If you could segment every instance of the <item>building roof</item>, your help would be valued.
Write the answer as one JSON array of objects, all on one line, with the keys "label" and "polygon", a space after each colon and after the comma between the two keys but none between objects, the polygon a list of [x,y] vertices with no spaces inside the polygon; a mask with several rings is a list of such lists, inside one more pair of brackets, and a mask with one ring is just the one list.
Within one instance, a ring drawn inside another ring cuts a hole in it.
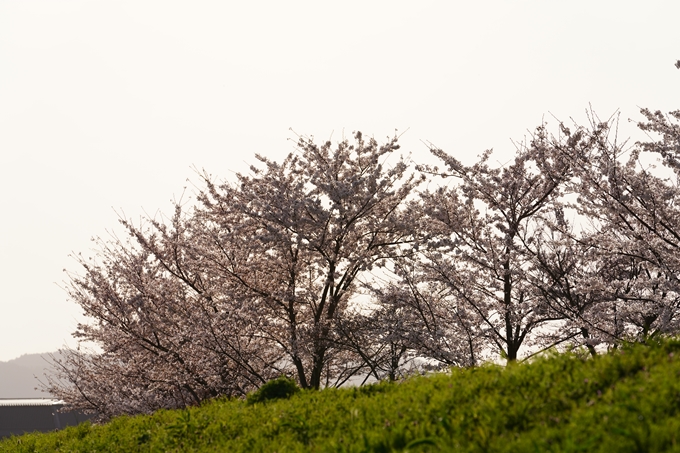
[{"label": "building roof", "polygon": [[54,399],[32,398],[23,398],[21,399],[0,399],[0,407],[17,406],[49,406],[64,405],[63,401]]}]

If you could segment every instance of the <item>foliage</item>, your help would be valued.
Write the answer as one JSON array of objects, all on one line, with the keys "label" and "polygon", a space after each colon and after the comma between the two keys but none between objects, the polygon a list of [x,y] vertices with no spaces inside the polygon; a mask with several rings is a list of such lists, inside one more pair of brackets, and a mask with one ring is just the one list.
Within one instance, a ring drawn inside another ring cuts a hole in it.
[{"label": "foliage", "polygon": [[[450,341],[464,344],[481,342],[509,360],[517,359],[520,348],[548,323],[563,317],[553,310],[534,283],[538,274],[543,271],[536,258],[537,253],[555,241],[549,240],[537,247],[537,237],[549,238],[545,231],[551,229],[555,215],[562,210],[565,186],[574,175],[569,157],[591,147],[591,140],[572,140],[550,136],[543,125],[538,128],[529,143],[519,146],[513,160],[502,166],[490,166],[489,161],[493,152],[487,150],[473,166],[467,166],[438,148],[430,151],[444,162],[446,167],[443,173],[436,167],[425,170],[446,178],[454,177],[460,180],[460,184],[452,187],[440,187],[433,191],[424,191],[421,196],[419,229],[423,232],[422,258],[413,264],[416,270],[415,282],[430,283],[429,295],[448,292],[449,312],[456,315],[445,324],[465,326],[465,335],[455,332]],[[462,363],[476,364],[481,347],[470,346],[467,350],[467,360],[461,358]],[[426,302],[425,291],[421,290],[418,295]],[[550,346],[550,342],[542,341],[540,346]]]},{"label": "foliage", "polygon": [[548,354],[529,362],[506,366],[488,365],[468,369],[454,368],[448,372],[361,387],[300,392],[289,399],[272,400],[267,404],[248,405],[244,400],[217,399],[186,410],[162,410],[148,416],[118,417],[103,425],[85,424],[49,434],[31,434],[0,441],[0,452],[65,451],[229,451],[237,452],[356,451],[390,452],[395,451],[518,452],[530,451],[577,452],[680,451],[680,340],[662,339],[645,344],[627,344],[615,351],[591,358],[578,351],[562,354]]},{"label": "foliage", "polygon": [[[601,122],[594,114],[588,127],[560,125],[553,134],[544,123],[528,139],[518,144],[513,160],[494,165],[490,149],[469,166],[434,146],[430,149],[444,167],[410,166],[406,159],[388,160],[399,147],[396,136],[381,145],[357,132],[351,141],[319,144],[300,136],[296,150],[279,163],[258,155],[259,164],[230,181],[218,182],[205,172],[193,207],[178,202],[172,217],[145,218],[138,224],[121,218],[130,237],[99,242],[99,253],[93,258],[78,257],[83,273],[71,275],[69,294],[89,318],[74,334],[83,344],[94,343],[102,352],[75,349],[54,360],[56,378],[48,378],[47,390],[77,409],[93,411],[103,419],[122,414],[150,413],[161,408],[187,408],[218,396],[243,397],[279,375],[291,376],[303,389],[338,387],[353,379],[396,380],[408,375],[451,366],[466,367],[501,358],[511,362],[552,347],[585,346],[591,355],[629,341],[649,342],[659,335],[680,333],[680,321],[680,112],[664,114],[643,109],[641,127],[650,141],[629,146],[616,137],[616,118]],[[660,157],[661,169],[644,164],[651,157]]]},{"label": "foliage", "polygon": [[[637,125],[650,136],[650,141],[629,147],[610,134],[615,125],[614,119],[604,123],[593,116],[593,130],[597,131],[597,144],[587,153],[573,158],[575,173],[574,190],[580,195],[574,207],[580,214],[590,220],[590,229],[579,239],[588,249],[589,267],[581,266],[585,271],[583,280],[575,283],[582,288],[581,293],[599,293],[597,299],[580,317],[595,338],[610,344],[622,339],[636,339],[642,341],[659,334],[677,332],[679,326],[680,289],[678,285],[680,234],[680,212],[677,201],[680,196],[677,161],[680,150],[680,112],[671,112],[668,116],[642,108],[641,113],[648,120]],[[650,158],[662,158],[663,169],[649,164]]]},{"label": "foliage", "polygon": [[360,357],[338,343],[338,325],[352,313],[351,300],[359,292],[359,278],[382,266],[410,237],[402,205],[420,181],[408,173],[408,167],[402,159],[387,167],[386,158],[398,148],[395,137],[382,146],[356,132],[353,145],[346,140],[333,147],[330,142],[320,145],[301,137],[297,149],[280,164],[258,156],[264,168],[251,167],[252,175],[237,175],[238,183],[216,183],[204,174],[205,189],[197,196],[198,205],[187,212],[179,202],[171,219],[145,219],[139,226],[127,219],[121,219],[130,236],[128,240],[99,241],[100,251],[93,259],[78,258],[85,274],[71,276],[69,294],[93,322],[80,324],[75,334],[83,343],[92,342],[104,350],[100,355],[86,350],[66,351],[64,360],[54,360],[58,378],[49,381],[49,391],[70,403],[73,408],[94,411],[104,418],[119,414],[149,413],[157,409],[187,407],[219,395],[242,396],[280,374],[294,375],[302,388],[339,385],[366,367]]},{"label": "foliage", "polygon": [[246,401],[249,405],[255,404],[277,399],[285,399],[289,398],[300,391],[300,389],[295,381],[285,376],[281,376],[266,383],[258,389],[247,396]]}]

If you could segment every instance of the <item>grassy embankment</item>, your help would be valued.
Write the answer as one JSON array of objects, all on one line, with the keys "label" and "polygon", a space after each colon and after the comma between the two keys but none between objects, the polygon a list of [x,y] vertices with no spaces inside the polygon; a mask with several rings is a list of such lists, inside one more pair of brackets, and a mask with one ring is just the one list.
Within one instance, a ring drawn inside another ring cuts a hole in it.
[{"label": "grassy embankment", "polygon": [[680,451],[680,340],[664,340],[660,344],[631,346],[593,359],[582,359],[572,354],[555,355],[524,364],[503,367],[491,365],[357,388],[299,392],[288,399],[278,399],[252,404],[237,400],[219,400],[185,411],[160,411],[150,416],[121,417],[101,426],[86,424],[49,434],[32,434],[0,441],[0,452],[11,451],[159,451],[294,452],[298,451],[341,452],[443,451],[574,452],[629,452]]}]

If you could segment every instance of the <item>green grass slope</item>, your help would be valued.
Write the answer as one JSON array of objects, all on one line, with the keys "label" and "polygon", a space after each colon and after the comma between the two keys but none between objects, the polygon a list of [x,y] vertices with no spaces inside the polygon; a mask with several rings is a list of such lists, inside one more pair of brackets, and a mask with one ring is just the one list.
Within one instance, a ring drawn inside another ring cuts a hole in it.
[{"label": "green grass slope", "polygon": [[680,340],[666,340],[654,345],[635,345],[592,359],[584,360],[572,354],[555,355],[508,367],[486,366],[358,388],[297,392],[288,398],[263,401],[219,400],[185,411],[160,411],[150,416],[121,417],[101,426],[86,424],[47,434],[33,434],[10,438],[0,442],[0,452],[68,451],[73,452],[127,451],[154,452],[179,451],[276,452],[417,452],[433,451],[478,452],[635,452],[680,451]]}]

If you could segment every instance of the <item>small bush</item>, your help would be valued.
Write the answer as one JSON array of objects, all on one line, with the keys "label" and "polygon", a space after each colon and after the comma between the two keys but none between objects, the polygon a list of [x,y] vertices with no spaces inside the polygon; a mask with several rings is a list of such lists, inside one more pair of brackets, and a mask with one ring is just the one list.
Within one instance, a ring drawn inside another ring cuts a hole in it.
[{"label": "small bush", "polygon": [[248,405],[276,399],[285,399],[289,398],[300,390],[295,381],[285,376],[281,376],[264,384],[264,385],[247,397],[246,401]]}]

